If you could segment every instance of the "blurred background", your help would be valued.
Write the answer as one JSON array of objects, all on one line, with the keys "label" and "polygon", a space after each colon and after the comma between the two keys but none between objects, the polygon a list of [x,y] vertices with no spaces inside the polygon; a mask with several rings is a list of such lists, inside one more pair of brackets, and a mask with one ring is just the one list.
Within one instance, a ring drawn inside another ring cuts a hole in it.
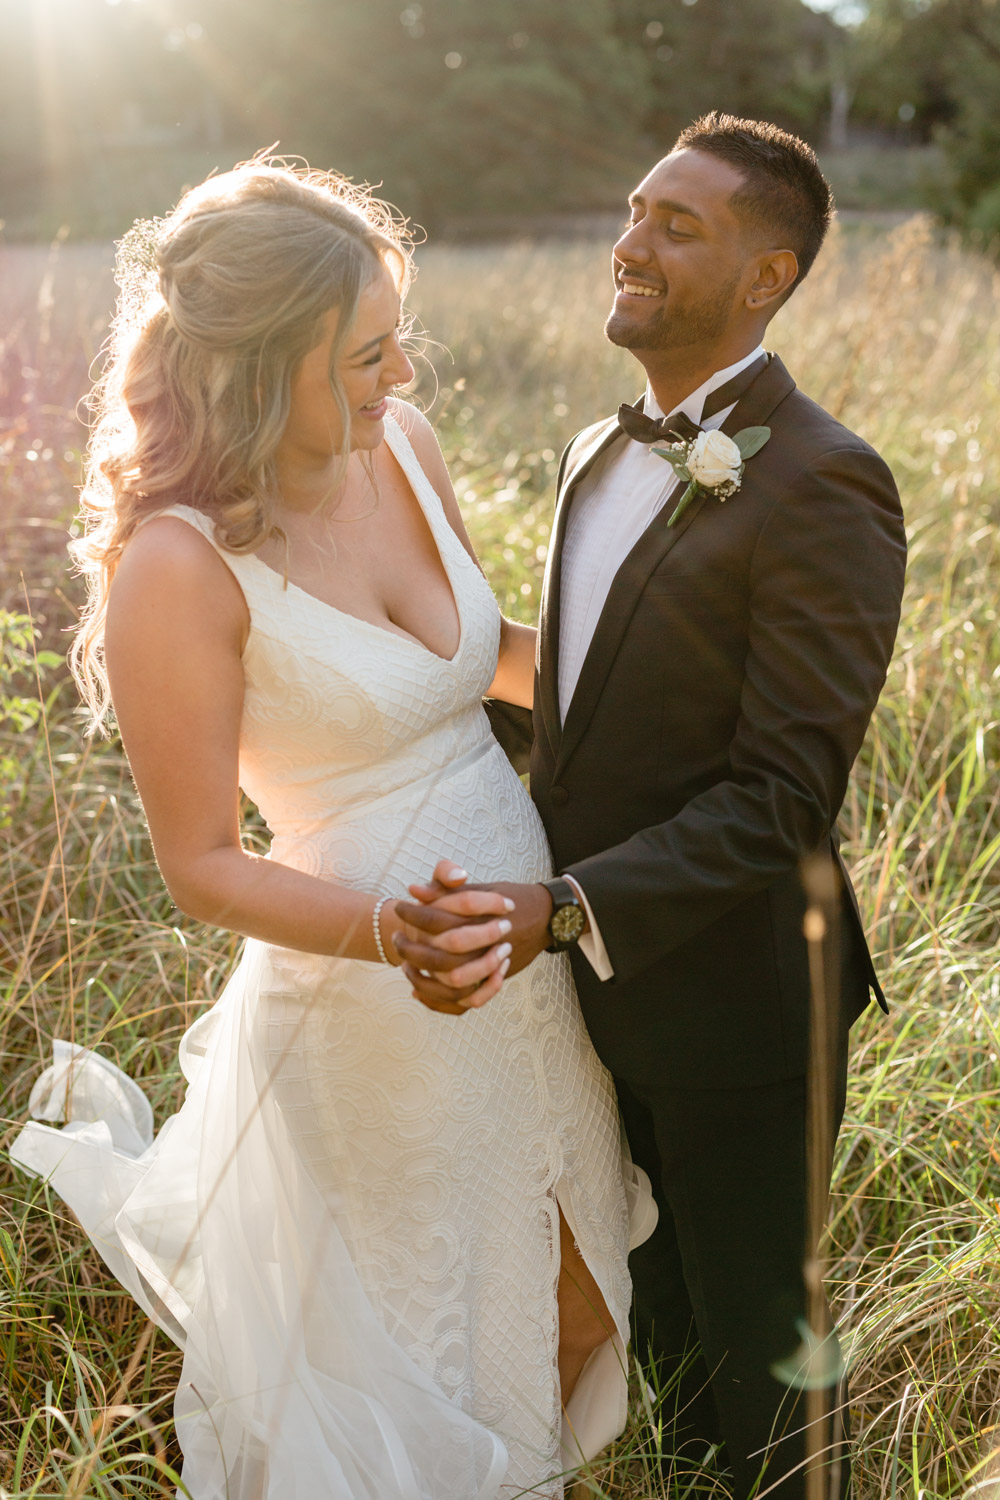
[{"label": "blurred background", "polygon": [[109,238],[138,216],[165,212],[184,186],[278,141],[282,151],[372,182],[433,235],[481,235],[521,227],[524,216],[578,214],[619,208],[622,192],[690,119],[710,107],[772,119],[802,134],[819,149],[844,210],[893,211],[922,205],[982,236],[1000,232],[1000,6],[993,0],[593,0],[27,0],[0,0],[0,212],[7,241],[49,237],[64,227],[73,238]]}]

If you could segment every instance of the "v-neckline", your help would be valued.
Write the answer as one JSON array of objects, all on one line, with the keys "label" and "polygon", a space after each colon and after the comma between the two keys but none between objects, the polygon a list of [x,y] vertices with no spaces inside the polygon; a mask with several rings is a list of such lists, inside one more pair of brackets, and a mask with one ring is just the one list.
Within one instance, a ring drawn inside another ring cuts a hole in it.
[{"label": "v-neckline", "polygon": [[[402,430],[392,418],[386,416],[385,439],[417,503],[428,529],[447,581],[459,626],[459,638],[453,655],[449,657],[442,656],[413,635],[392,630],[333,605],[287,578],[262,560],[256,553],[248,554],[256,564],[281,582],[284,589],[294,591],[314,604],[340,618],[376,631],[381,635],[413,647],[445,666],[454,665],[463,649],[466,633],[455,581],[437,534],[434,523],[421,495],[419,484],[430,484]],[[397,433],[406,445],[413,460],[415,474],[411,472],[406,461],[406,455],[398,450],[392,438]]]}]

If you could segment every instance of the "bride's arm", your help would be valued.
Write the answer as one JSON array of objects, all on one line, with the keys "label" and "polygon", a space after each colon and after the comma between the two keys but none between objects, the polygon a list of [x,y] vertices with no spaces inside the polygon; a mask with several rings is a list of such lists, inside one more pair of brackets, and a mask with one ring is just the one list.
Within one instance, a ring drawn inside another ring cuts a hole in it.
[{"label": "bride's arm", "polygon": [[[421,466],[440,498],[445,514],[457,536],[477,566],[481,566],[465,526],[450,477],[433,428],[421,412],[407,403],[397,400],[392,403],[395,419],[406,434]],[[533,705],[537,630],[501,616],[501,631],[497,670],[486,696],[528,708]]]},{"label": "bride's arm", "polygon": [[[244,688],[241,654],[250,628],[247,607],[233,575],[204,538],[179,519],[166,517],[149,522],[129,543],[111,586],[105,640],[106,657],[115,711],[163,878],[176,904],[190,916],[285,948],[377,961],[372,921],[375,897],[255,856],[241,847],[238,811],[238,752]],[[390,901],[381,910],[381,933],[387,954],[398,961],[391,939],[401,924]],[[465,967],[498,988],[499,961],[493,951]],[[484,922],[465,952],[501,941],[505,934],[498,920]]]},{"label": "bride's arm", "polygon": [[528,708],[533,707],[537,629],[501,617],[501,633],[497,671],[486,696]]}]

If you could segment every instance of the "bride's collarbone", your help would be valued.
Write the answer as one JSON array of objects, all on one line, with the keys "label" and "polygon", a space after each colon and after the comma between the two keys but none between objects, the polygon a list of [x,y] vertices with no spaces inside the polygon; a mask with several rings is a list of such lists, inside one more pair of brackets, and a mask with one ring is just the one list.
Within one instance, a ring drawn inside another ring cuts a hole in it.
[{"label": "bride's collarbone", "polygon": [[334,610],[414,640],[433,654],[449,660],[457,650],[460,637],[460,622],[451,583],[425,519],[419,529],[410,517],[387,505],[380,516],[346,516],[339,525],[336,517],[324,524],[293,524],[284,528],[288,544],[274,536],[257,551],[259,560],[286,579],[289,584]]}]

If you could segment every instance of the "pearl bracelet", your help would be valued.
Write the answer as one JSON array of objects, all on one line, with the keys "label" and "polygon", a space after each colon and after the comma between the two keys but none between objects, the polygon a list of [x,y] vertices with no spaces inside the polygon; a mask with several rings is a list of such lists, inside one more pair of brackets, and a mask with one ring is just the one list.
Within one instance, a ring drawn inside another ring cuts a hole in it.
[{"label": "pearl bracelet", "polygon": [[383,906],[392,898],[385,896],[378,900],[374,908],[372,917],[374,941],[380,960],[386,964],[390,963],[385,951],[380,928],[380,917]]}]

